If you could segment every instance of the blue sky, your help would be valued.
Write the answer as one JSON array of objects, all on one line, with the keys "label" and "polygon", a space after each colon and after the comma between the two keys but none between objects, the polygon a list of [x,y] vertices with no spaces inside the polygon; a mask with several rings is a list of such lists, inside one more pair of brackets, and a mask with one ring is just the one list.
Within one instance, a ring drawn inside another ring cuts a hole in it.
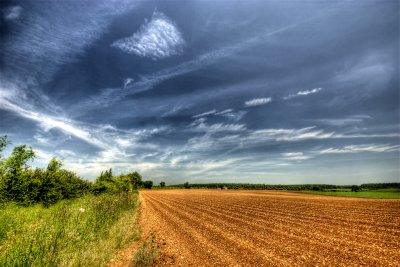
[{"label": "blue sky", "polygon": [[399,182],[400,143],[399,112],[399,1],[131,1],[125,0],[69,1],[1,1],[0,46],[0,133],[8,135],[14,145],[27,144],[35,149],[37,157],[31,165],[43,167],[53,155],[63,159],[65,166],[87,179],[94,179],[103,169],[112,168],[117,173],[138,170],[145,178],[170,184],[185,182],[199,183],[204,182],[358,184],[368,182]]}]

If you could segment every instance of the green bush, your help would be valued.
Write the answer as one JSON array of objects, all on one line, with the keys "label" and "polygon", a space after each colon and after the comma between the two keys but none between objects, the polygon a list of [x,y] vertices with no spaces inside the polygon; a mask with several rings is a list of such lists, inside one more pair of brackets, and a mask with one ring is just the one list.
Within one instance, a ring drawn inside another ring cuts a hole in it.
[{"label": "green bush", "polygon": [[117,194],[105,194],[98,196],[87,196],[73,200],[64,200],[48,208],[44,208],[39,205],[28,207],[21,207],[9,202],[0,208],[0,240],[2,244],[0,248],[0,266],[105,266],[115,251],[123,247],[132,241],[139,239],[139,230],[136,223],[137,218],[136,212],[139,204],[138,195],[126,192]]},{"label": "green bush", "polygon": [[144,188],[149,189],[151,189],[153,185],[153,182],[149,180],[148,181],[144,181],[143,184]]},{"label": "green bush", "polygon": [[109,193],[127,192],[129,191],[133,192],[140,186],[143,184],[142,179],[140,174],[136,172],[131,173],[126,175],[122,174],[117,177],[112,176],[112,168],[106,171],[101,173],[99,177],[97,177],[95,182],[92,186],[92,191],[94,194]]},{"label": "green bush", "polygon": [[361,187],[357,185],[352,185],[351,188],[352,193],[353,192],[357,192],[361,191]]},{"label": "green bush", "polygon": [[[142,179],[139,173],[135,172],[125,175],[123,174],[117,177],[113,177],[112,168],[101,173],[94,183],[83,180],[74,173],[63,168],[63,163],[55,158],[51,159],[46,169],[31,168],[27,163],[34,160],[35,154],[31,147],[25,145],[21,145],[14,148],[10,156],[4,160],[0,154],[0,202],[6,202],[13,201],[26,206],[32,205],[36,203],[41,203],[47,207],[61,200],[77,198],[89,193],[93,193],[97,195],[103,193],[117,193],[122,192],[135,191],[137,187],[142,185]],[[0,136],[0,153],[8,143],[7,136]]]}]

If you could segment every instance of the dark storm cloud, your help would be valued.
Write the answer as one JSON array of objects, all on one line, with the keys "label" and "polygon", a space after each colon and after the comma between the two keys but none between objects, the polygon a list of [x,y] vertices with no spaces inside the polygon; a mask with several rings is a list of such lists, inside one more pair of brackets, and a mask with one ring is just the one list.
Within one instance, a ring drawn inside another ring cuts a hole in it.
[{"label": "dark storm cloud", "polygon": [[[68,1],[12,1],[2,4],[1,31],[4,37],[1,47],[1,129],[17,143],[29,143],[39,150],[38,164],[44,164],[52,154],[64,158],[67,166],[88,177],[93,177],[107,166],[118,172],[136,169],[157,180],[168,178],[169,183],[181,182],[185,179],[197,182],[224,181],[286,183],[351,183],[399,180],[399,107],[398,48],[399,36],[398,1],[297,1],[188,1],[184,2],[164,1],[141,2],[117,1],[86,1],[83,5]],[[335,167],[334,177],[327,169]]]}]

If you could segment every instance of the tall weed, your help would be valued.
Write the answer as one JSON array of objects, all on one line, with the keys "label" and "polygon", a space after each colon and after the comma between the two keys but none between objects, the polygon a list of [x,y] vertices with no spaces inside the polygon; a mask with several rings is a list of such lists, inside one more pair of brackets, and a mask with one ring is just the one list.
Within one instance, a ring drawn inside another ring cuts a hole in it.
[{"label": "tall weed", "polygon": [[0,266],[100,266],[106,264],[116,250],[130,242],[139,238],[139,229],[137,221],[138,195],[126,192],[117,194],[104,194],[97,196],[87,196],[77,199],[58,203],[47,209],[39,206],[25,207],[19,207],[12,204],[8,204],[1,207],[0,224]]}]

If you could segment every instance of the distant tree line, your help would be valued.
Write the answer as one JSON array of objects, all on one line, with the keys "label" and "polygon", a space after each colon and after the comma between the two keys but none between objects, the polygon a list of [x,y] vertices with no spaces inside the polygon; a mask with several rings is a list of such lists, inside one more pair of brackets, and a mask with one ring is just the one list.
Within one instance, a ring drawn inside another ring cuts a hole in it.
[{"label": "distant tree line", "polygon": [[369,183],[365,184],[361,184],[360,187],[362,189],[371,190],[384,189],[391,188],[395,188],[400,189],[400,183]]},{"label": "distant tree line", "polygon": [[151,188],[154,182],[150,181],[142,181],[142,176],[136,172],[114,176],[111,169],[104,171],[96,179],[94,183],[81,178],[71,171],[64,169],[61,161],[53,157],[48,164],[47,168],[43,169],[37,168],[31,168],[27,163],[35,158],[35,153],[32,148],[25,145],[15,146],[9,158],[3,158],[1,153],[10,142],[6,136],[0,136],[0,203],[12,201],[28,206],[37,203],[42,203],[45,207],[64,199],[70,199],[80,197],[86,194],[91,194],[112,193],[133,191],[139,188]]},{"label": "distant tree line", "polygon": [[187,181],[183,184],[171,185],[167,187],[179,188],[183,188],[188,189],[188,188],[201,189],[217,189],[256,190],[285,190],[302,191],[306,190],[315,191],[323,191],[351,189],[353,191],[370,190],[390,188],[400,188],[400,183],[379,183],[356,185],[341,185],[319,184],[310,184],[288,185],[281,185],[261,184],[239,183],[218,183],[196,184],[189,184]]}]

